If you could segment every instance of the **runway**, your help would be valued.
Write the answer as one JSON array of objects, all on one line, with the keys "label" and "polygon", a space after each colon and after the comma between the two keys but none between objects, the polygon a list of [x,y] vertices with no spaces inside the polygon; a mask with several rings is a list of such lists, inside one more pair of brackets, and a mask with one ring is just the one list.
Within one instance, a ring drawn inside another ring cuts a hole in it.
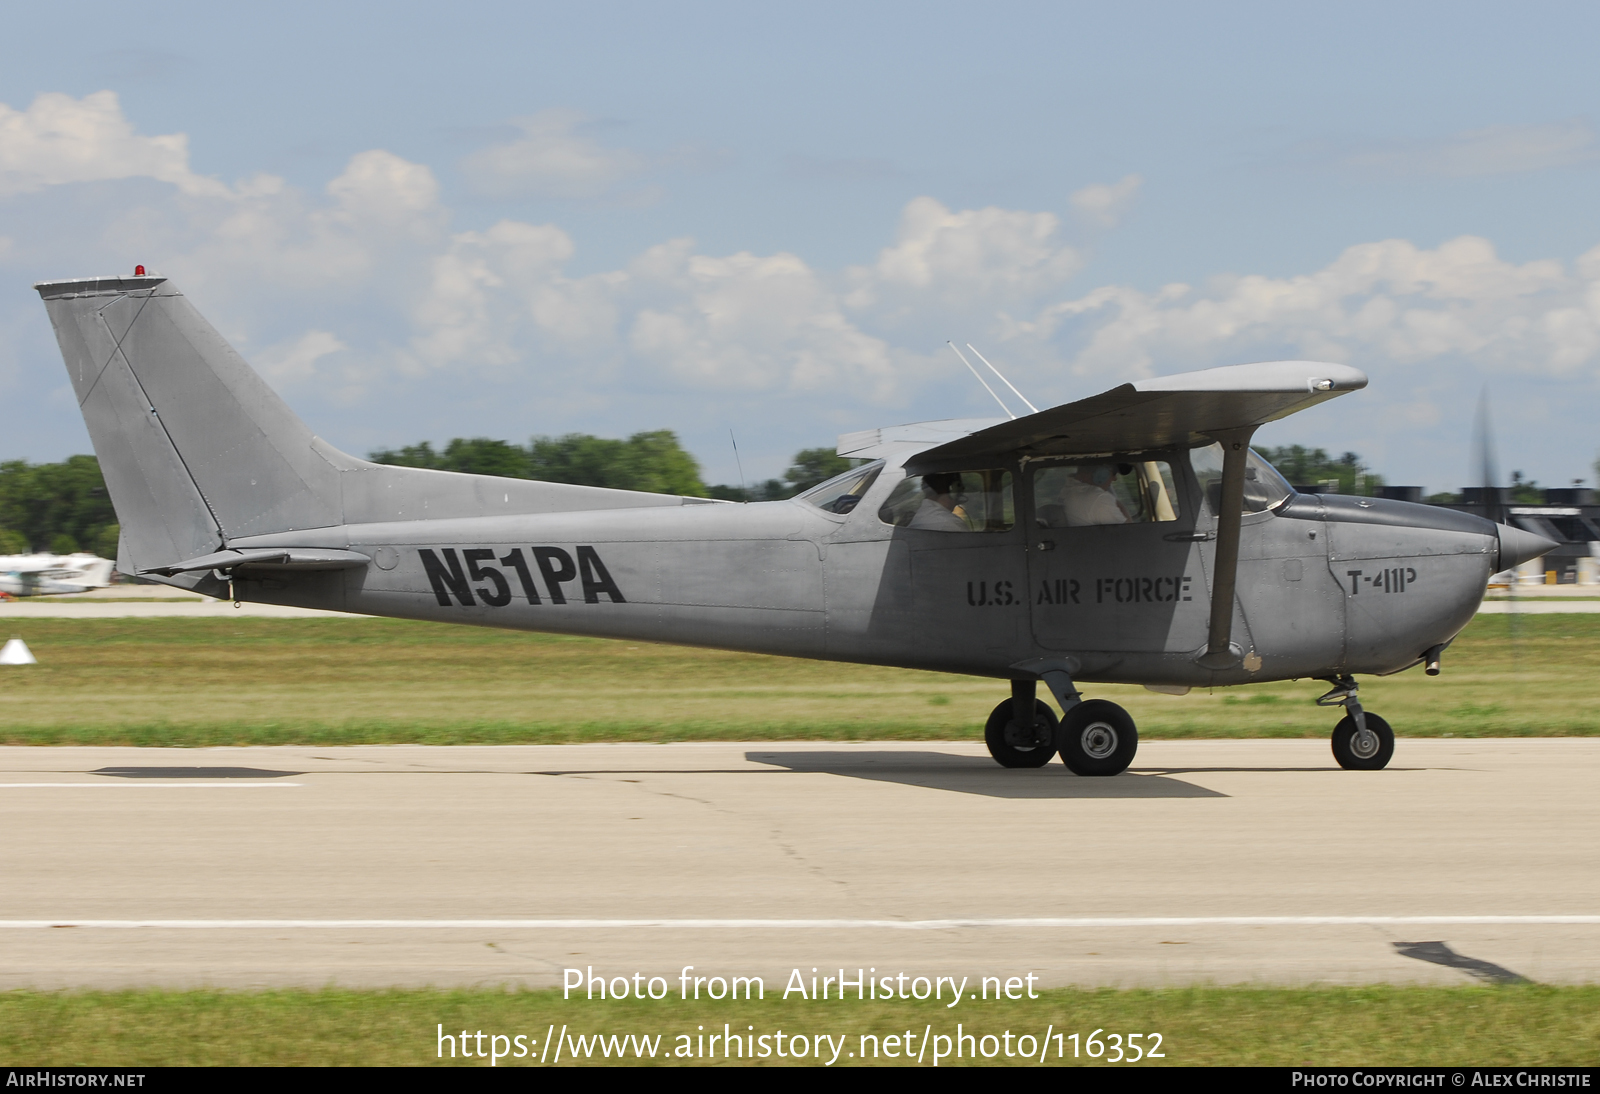
[{"label": "runway", "polygon": [[1387,772],[1341,772],[1324,741],[1148,741],[1127,776],[1080,780],[1060,768],[1007,772],[972,744],[698,744],[427,748],[422,746],[184,750],[1,748],[0,987],[560,985],[567,967],[612,976],[761,976],[772,990],[796,970],[1035,978],[1038,985],[1462,983],[1520,978],[1561,983],[1600,981],[1600,739],[1402,740]]}]

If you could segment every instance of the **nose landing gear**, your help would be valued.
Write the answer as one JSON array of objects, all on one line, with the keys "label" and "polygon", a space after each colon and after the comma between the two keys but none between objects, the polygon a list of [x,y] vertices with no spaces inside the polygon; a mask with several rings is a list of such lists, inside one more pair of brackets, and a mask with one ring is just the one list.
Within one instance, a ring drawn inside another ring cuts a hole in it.
[{"label": "nose landing gear", "polygon": [[1329,678],[1333,689],[1316,700],[1319,706],[1345,706],[1346,714],[1335,727],[1332,738],[1332,749],[1336,760],[1342,768],[1353,770],[1382,770],[1393,756],[1394,734],[1387,722],[1379,716],[1364,711],[1358,699],[1359,686],[1351,676]]}]

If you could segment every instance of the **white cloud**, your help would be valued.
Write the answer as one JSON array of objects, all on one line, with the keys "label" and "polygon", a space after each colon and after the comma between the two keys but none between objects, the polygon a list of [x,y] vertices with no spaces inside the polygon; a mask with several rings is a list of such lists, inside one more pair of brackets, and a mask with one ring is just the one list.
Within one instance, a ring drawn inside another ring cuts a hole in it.
[{"label": "white cloud", "polygon": [[1386,176],[1432,176],[1463,177],[1532,172],[1600,161],[1600,139],[1588,121],[1574,120],[1568,122],[1518,125],[1498,125],[1459,133],[1443,139],[1387,142],[1353,150],[1338,158],[1342,166],[1354,172]]},{"label": "white cloud", "polygon": [[412,163],[384,150],[371,150],[353,156],[341,175],[328,184],[327,192],[336,199],[345,216],[352,220],[367,220],[413,230],[420,221],[435,221],[439,198],[439,186],[430,169],[423,165]]},{"label": "white cloud", "polygon": [[102,90],[79,99],[60,93],[41,93],[24,112],[0,103],[0,197],[34,191],[53,185],[143,177],[171,183],[186,195],[225,196],[229,189],[216,180],[196,175],[189,169],[187,135],[139,136],[122,113],[116,93]]},{"label": "white cloud", "polygon": [[[425,272],[426,252],[442,246],[447,237],[448,211],[439,204],[439,186],[430,169],[380,149],[352,155],[344,171],[324,188],[330,201],[318,202],[273,176],[260,176],[228,193],[226,200],[188,207],[149,229],[136,217],[129,220],[129,230],[142,233],[136,247],[140,253],[173,255],[160,264],[164,273],[228,285],[238,295],[268,286],[300,296],[333,293],[344,301],[371,291],[408,291]],[[194,241],[180,249],[174,245],[185,239]]]},{"label": "white cloud", "polygon": [[571,239],[557,228],[503,220],[485,233],[458,233],[447,253],[434,260],[431,288],[413,313],[419,331],[410,348],[416,367],[537,366],[552,355],[586,359],[586,381],[624,369],[646,385],[752,391],[812,389],[848,380],[872,398],[883,393],[890,373],[888,346],[858,330],[840,311],[836,291],[793,254],[712,256],[696,254],[691,240],[675,240],[648,249],[622,269],[573,280],[561,268],[574,252]]},{"label": "white cloud", "polygon": [[550,109],[513,121],[523,134],[514,140],[483,148],[467,157],[462,164],[463,171],[476,190],[496,197],[524,195],[569,198],[588,198],[602,195],[623,180],[644,170],[647,158],[628,150],[603,147],[582,131],[588,116],[576,110]]},{"label": "white cloud", "polygon": [[[117,250],[160,269],[200,296],[209,316],[255,358],[273,382],[301,384],[329,402],[405,391],[397,377],[455,375],[472,398],[501,403],[508,391],[559,392],[564,405],[611,406],[631,398],[662,418],[721,413],[730,400],[784,400],[784,414],[862,420],[861,406],[903,404],[906,417],[962,414],[984,397],[951,356],[931,356],[946,338],[975,343],[1041,405],[1136,376],[1291,355],[1351,361],[1374,372],[1404,368],[1411,384],[1464,365],[1530,377],[1600,379],[1600,246],[1575,261],[1506,261],[1487,240],[1466,236],[1430,248],[1397,238],[1353,246],[1319,269],[1292,276],[1227,275],[1199,285],[1073,287],[1085,264],[1053,213],[993,207],[954,209],[927,195],[912,199],[872,262],[840,270],[818,269],[791,252],[706,254],[687,238],[662,241],[599,273],[575,275],[576,243],[559,225],[506,220],[475,230],[454,229],[432,169],[379,149],[358,152],[319,194],[265,174],[230,187],[191,174],[182,137],[138,137],[108,92],[82,100],[44,95],[26,112],[0,110],[0,193],[21,209],[28,191],[90,179],[159,178],[172,189],[142,187],[138,202],[112,205],[102,221],[82,227],[87,255]],[[523,129],[575,150],[516,176],[585,193],[624,182],[639,161],[595,146],[569,114]],[[1131,176],[1072,195],[1073,215],[1108,225],[1137,197],[1139,179]],[[1449,391],[1396,397],[1397,428],[1450,420]],[[0,252],[36,252],[51,231],[23,215],[0,241]],[[49,151],[58,131],[71,152]]]},{"label": "white cloud", "polygon": [[724,257],[694,255],[682,244],[658,249],[639,264],[634,275],[651,302],[636,313],[629,334],[629,346],[643,359],[658,362],[682,381],[698,386],[752,390],[816,391],[848,385],[857,395],[876,401],[889,396],[893,372],[888,344],[859,330],[841,311],[837,294],[798,257],[785,253],[759,257],[746,252]]},{"label": "white cloud", "polygon": [[881,250],[873,266],[851,268],[846,274],[853,287],[846,301],[853,310],[878,311],[880,321],[925,310],[954,308],[959,312],[1021,306],[1038,294],[1054,290],[1082,268],[1083,256],[1057,239],[1059,220],[1053,214],[995,208],[952,211],[932,197],[917,197],[903,211],[895,243]]},{"label": "white cloud", "polygon": [[1110,228],[1116,225],[1133,201],[1143,181],[1140,175],[1130,174],[1113,184],[1097,184],[1084,187],[1072,193],[1069,200],[1074,210],[1085,220],[1099,227]]},{"label": "white cloud", "polygon": [[570,238],[558,228],[503,220],[484,232],[464,232],[452,237],[448,249],[431,260],[431,281],[411,315],[419,332],[410,345],[413,367],[438,367],[466,363],[503,366],[523,360],[529,348],[526,336],[533,314],[552,312],[545,300],[562,286],[561,266],[575,250]]},{"label": "white cloud", "polygon": [[255,364],[269,380],[281,383],[296,383],[316,376],[318,363],[322,358],[351,348],[332,332],[321,330],[310,330],[297,338],[270,348],[256,356]]},{"label": "white cloud", "polygon": [[[1488,240],[1464,235],[1429,251],[1401,239],[1352,246],[1321,271],[1287,278],[1240,276],[1219,278],[1205,290],[1174,284],[1152,294],[1112,285],[1041,310],[1033,322],[1017,324],[1009,333],[1019,339],[1052,340],[1074,324],[1083,342],[1073,361],[1079,373],[1143,377],[1214,362],[1293,354],[1326,359],[1409,364],[1457,357],[1503,370],[1562,374],[1593,364],[1600,345],[1600,293],[1593,278],[1569,273],[1559,261],[1543,260],[1519,264],[1501,260]],[[1600,264],[1600,248],[1577,264],[1591,274]]]}]

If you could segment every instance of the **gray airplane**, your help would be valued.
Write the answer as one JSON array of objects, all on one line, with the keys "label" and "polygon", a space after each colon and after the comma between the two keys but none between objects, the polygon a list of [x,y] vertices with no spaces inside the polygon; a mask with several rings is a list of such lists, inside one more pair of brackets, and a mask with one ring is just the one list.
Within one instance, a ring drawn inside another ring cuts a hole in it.
[{"label": "gray airplane", "polygon": [[[1437,675],[1443,650],[1473,617],[1491,574],[1545,553],[1553,542],[1466,513],[1376,498],[1298,495],[1248,444],[1259,425],[1365,386],[1366,376],[1346,365],[1294,361],[1232,366],[1143,381],[1017,419],[940,421],[844,435],[838,452],[870,461],[789,501],[747,504],[379,465],[344,454],[314,435],[171,283],[140,274],[38,283],[122,528],[117,568],[213,596],[375,615],[692,645],[989,676],[1012,685],[985,726],[989,751],[1005,767],[1041,767],[1057,754],[1077,775],[1112,776],[1128,768],[1137,747],[1136,725],[1121,706],[1079,694],[1082,683],[1136,683],[1161,692],[1311,677],[1333,685],[1317,702],[1345,708],[1333,732],[1334,757],[1344,768],[1382,769],[1395,747],[1390,726],[1360,706],[1355,674],[1390,674],[1418,665]],[[1041,681],[1064,713],[1060,720],[1037,693]]]}]

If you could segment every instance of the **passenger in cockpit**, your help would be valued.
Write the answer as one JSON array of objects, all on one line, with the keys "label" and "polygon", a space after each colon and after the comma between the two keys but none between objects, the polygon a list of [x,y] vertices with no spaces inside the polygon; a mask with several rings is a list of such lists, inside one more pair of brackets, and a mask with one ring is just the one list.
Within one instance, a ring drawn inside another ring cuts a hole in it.
[{"label": "passenger in cockpit", "polygon": [[1067,526],[1107,525],[1128,523],[1131,518],[1112,491],[1115,470],[1111,465],[1096,464],[1081,467],[1064,484],[1061,493],[1061,502]]}]

